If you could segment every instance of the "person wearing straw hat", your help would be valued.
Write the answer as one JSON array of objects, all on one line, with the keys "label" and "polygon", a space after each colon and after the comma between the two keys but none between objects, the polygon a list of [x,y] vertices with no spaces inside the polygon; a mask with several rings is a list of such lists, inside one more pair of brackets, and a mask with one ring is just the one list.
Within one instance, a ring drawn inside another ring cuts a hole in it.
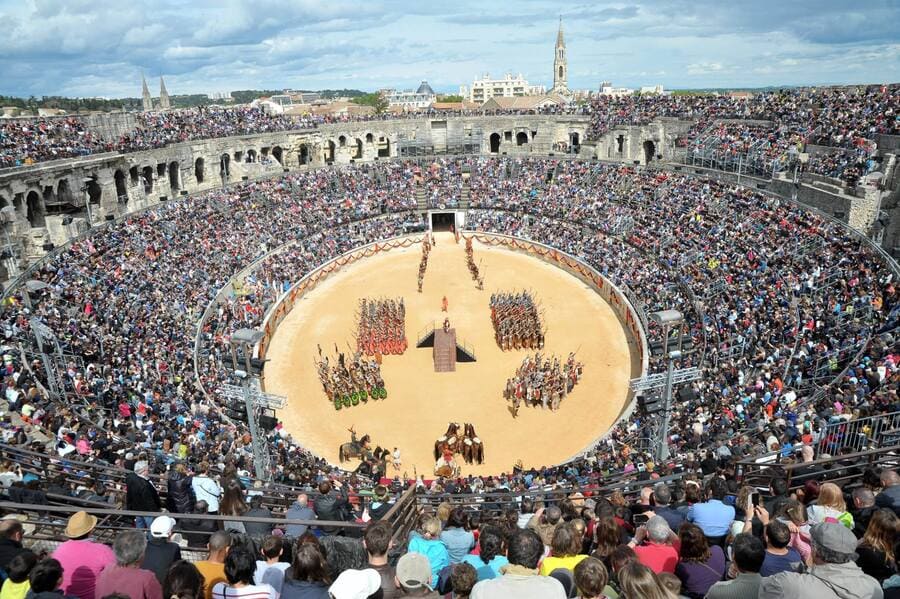
[{"label": "person wearing straw hat", "polygon": [[77,597],[81,599],[94,599],[97,579],[104,568],[115,563],[115,554],[107,545],[93,541],[89,538],[97,523],[97,517],[82,511],[78,511],[69,517],[64,533],[68,540],[59,545],[52,555],[63,566],[63,580],[62,589],[65,595]]}]

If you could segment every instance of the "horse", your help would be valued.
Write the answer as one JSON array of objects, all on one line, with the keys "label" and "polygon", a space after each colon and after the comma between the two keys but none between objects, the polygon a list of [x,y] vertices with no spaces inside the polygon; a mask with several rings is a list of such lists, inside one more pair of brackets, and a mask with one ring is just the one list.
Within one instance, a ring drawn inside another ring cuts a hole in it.
[{"label": "horse", "polygon": [[368,450],[368,445],[371,441],[371,437],[367,434],[357,441],[355,439],[350,442],[339,445],[339,459],[341,463],[353,458],[363,458]]}]

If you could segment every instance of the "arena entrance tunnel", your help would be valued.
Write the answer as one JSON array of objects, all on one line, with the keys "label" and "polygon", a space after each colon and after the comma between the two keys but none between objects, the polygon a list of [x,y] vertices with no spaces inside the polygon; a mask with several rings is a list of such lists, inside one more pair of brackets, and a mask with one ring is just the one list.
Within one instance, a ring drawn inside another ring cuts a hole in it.
[{"label": "arena entrance tunnel", "polygon": [[451,231],[455,224],[455,213],[451,212],[431,212],[431,225],[433,231]]}]

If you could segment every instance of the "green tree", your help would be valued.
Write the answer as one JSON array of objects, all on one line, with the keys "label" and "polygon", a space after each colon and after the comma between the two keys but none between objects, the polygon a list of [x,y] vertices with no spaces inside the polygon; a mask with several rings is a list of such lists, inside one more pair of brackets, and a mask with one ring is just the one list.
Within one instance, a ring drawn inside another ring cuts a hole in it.
[{"label": "green tree", "polygon": [[445,95],[439,96],[439,101],[444,102],[463,102],[464,100],[463,96],[456,94],[452,94],[450,95]]},{"label": "green tree", "polygon": [[387,110],[389,103],[382,93],[369,93],[361,95],[351,99],[351,102],[361,105],[370,106],[374,108],[376,114],[382,114]]}]

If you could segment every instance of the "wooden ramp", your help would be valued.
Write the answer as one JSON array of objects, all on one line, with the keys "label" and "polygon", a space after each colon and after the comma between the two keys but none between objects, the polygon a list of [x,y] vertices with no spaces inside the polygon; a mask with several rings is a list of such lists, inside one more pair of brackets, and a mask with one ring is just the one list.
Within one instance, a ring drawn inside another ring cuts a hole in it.
[{"label": "wooden ramp", "polygon": [[446,334],[443,329],[434,329],[433,359],[435,372],[451,372],[455,371],[457,347],[455,329],[451,328]]}]

